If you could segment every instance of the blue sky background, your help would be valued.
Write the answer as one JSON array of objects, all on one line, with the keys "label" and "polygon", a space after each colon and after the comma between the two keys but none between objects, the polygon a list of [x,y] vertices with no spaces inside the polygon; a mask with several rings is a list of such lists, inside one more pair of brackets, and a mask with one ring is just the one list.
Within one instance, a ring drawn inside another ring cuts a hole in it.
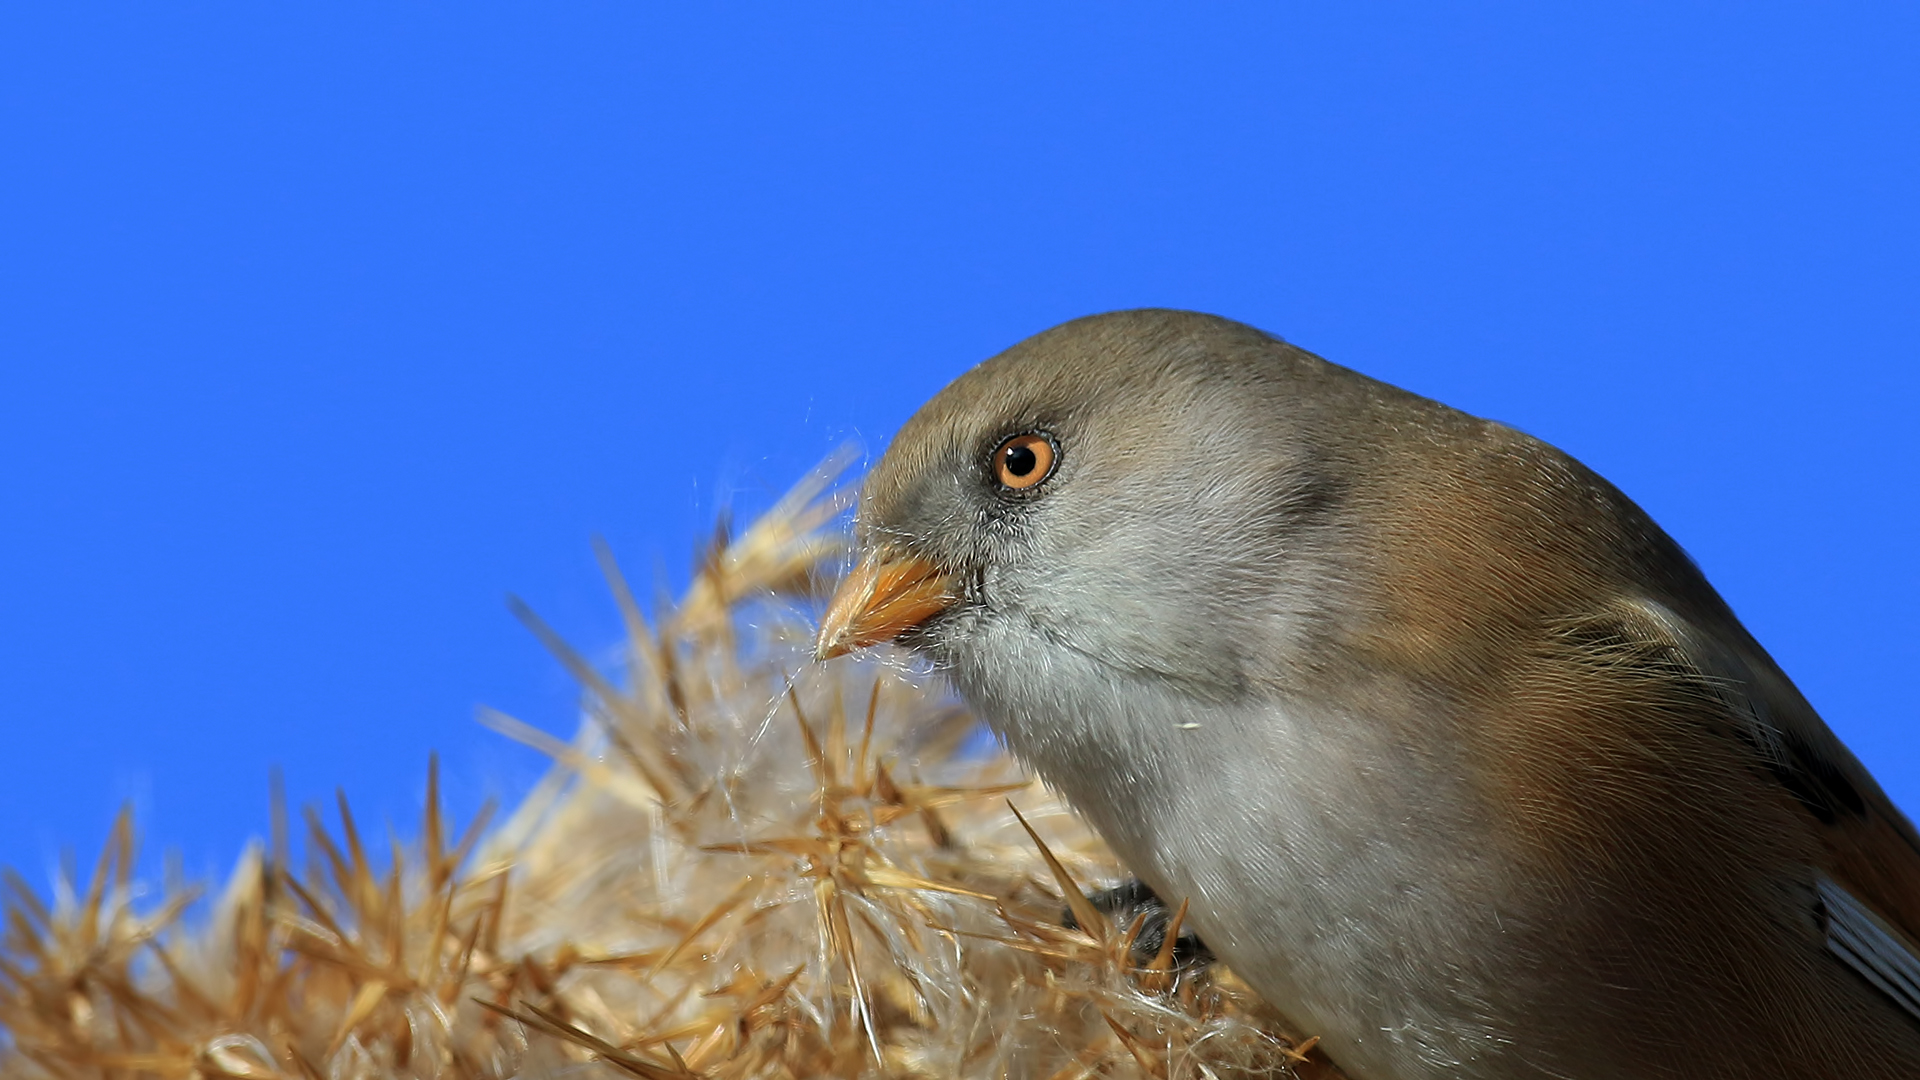
[{"label": "blue sky background", "polygon": [[1914,438],[1920,322],[1920,10],[1910,5],[1661,4],[1565,5],[800,5],[30,4],[0,14],[0,859],[42,883],[63,846],[90,860],[120,803],[134,803],[147,841],[215,874],[267,825],[268,768],[281,765],[296,803],[346,788],[365,818],[416,819],[429,749],[439,749],[456,807],[521,790],[541,762],[472,722],[481,702],[561,732],[573,727],[572,684],[504,609],[511,590],[589,649],[612,645],[619,630],[587,545],[602,533],[640,575],[680,573],[719,505],[763,503],[849,436],[877,449],[918,403],[973,362],[1066,317],[1138,304],[1191,307],[1243,318],[1350,366],[1548,438],[1612,478],[1677,536],[1835,727],[1911,813],[1920,809]]}]

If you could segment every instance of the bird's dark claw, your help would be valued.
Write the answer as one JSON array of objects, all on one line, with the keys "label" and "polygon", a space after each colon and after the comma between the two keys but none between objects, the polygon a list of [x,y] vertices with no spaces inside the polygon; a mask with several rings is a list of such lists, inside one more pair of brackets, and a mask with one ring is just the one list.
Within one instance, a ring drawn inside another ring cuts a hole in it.
[{"label": "bird's dark claw", "polygon": [[[1131,878],[1115,886],[1088,894],[1087,898],[1097,910],[1110,917],[1124,932],[1145,917],[1131,947],[1134,961],[1143,967],[1160,953],[1173,912],[1145,883],[1136,878]],[[1214,962],[1214,954],[1198,936],[1190,931],[1183,931],[1175,940],[1172,952],[1173,965],[1177,969],[1196,969]],[[1069,908],[1063,913],[1062,924],[1069,929],[1079,928],[1077,921]]]}]

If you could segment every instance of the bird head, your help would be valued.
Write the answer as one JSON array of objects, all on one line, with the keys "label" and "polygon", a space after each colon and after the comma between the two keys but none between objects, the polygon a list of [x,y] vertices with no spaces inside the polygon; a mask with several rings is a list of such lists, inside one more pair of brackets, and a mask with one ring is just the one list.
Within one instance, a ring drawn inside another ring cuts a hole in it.
[{"label": "bird head", "polygon": [[1312,432],[1327,396],[1311,387],[1324,363],[1251,328],[1215,317],[1172,311],[1132,311],[1084,318],[1037,335],[964,374],[908,420],[865,483],[856,524],[860,559],[829,606],[816,646],[823,659],[889,640],[919,651],[956,673],[964,687],[1083,669],[1104,678],[1156,677],[1216,698],[1247,688],[1250,652],[1279,648],[1321,604],[1311,564],[1337,546],[1324,542],[1344,490]]}]

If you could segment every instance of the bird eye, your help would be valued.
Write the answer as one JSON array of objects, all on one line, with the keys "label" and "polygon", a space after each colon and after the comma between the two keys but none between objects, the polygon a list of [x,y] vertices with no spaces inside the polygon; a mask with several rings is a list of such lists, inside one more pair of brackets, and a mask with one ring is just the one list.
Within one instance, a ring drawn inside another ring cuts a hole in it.
[{"label": "bird eye", "polygon": [[1057,450],[1051,438],[1043,434],[1030,433],[1011,437],[1002,442],[993,454],[992,465],[996,479],[1003,487],[1014,490],[1023,490],[1035,487],[1049,477],[1057,461]]}]

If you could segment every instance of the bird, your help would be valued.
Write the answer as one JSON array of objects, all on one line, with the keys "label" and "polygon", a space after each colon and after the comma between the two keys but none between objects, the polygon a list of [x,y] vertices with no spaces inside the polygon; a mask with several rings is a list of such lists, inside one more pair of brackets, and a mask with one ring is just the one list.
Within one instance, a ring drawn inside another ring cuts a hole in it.
[{"label": "bird", "polygon": [[1362,375],[1239,322],[1200,313],[1150,309],[1087,316],[1044,331],[965,372],[906,420],[860,486],[851,568],[825,607],[814,650],[820,661],[891,642],[920,656],[1165,904],[1183,904],[1205,947],[1356,1080],[1679,1077],[1920,1078],[1920,836],[1673,540],[1616,486],[1546,442]]}]

